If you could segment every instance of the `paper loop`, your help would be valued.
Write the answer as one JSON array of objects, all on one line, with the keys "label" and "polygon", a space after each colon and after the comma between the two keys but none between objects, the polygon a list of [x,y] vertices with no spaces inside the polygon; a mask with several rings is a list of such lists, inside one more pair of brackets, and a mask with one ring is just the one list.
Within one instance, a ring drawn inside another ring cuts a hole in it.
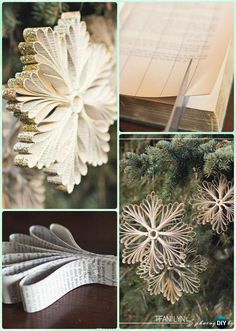
[{"label": "paper loop", "polygon": [[116,286],[116,258],[115,256],[92,253],[82,249],[75,241],[72,235],[68,229],[58,224],[51,224],[50,229],[42,226],[34,226],[30,227],[30,235],[18,234],[14,234],[10,236],[10,242],[3,242],[3,269],[2,273],[3,283],[3,302],[8,304],[15,303],[22,301],[25,311],[32,313],[43,309],[52,304],[70,291],[82,285],[96,283],[112,286]]}]

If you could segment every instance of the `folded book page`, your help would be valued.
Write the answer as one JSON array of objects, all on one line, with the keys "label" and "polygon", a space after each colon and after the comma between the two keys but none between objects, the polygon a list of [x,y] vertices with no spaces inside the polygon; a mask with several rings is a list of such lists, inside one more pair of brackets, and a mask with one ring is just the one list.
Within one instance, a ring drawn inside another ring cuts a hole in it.
[{"label": "folded book page", "polygon": [[233,35],[233,8],[232,3],[184,3],[129,3],[124,5],[120,13],[121,28],[120,37],[120,69],[121,73],[120,84],[120,94],[141,97],[168,97],[177,95],[185,72],[190,60],[193,61],[189,79],[188,95],[201,95],[210,94],[216,82],[228,47]]},{"label": "folded book page", "polygon": [[16,303],[22,301],[26,312],[35,312],[44,309],[56,301],[70,291],[78,287],[86,284],[97,283],[112,286],[116,286],[116,257],[111,255],[103,255],[89,252],[82,249],[75,241],[72,235],[68,229],[58,224],[51,224],[49,229],[43,226],[31,226],[29,230],[30,235],[20,234],[11,234],[9,242],[3,242],[3,267],[2,276],[3,284],[2,288],[3,296],[3,303]]}]

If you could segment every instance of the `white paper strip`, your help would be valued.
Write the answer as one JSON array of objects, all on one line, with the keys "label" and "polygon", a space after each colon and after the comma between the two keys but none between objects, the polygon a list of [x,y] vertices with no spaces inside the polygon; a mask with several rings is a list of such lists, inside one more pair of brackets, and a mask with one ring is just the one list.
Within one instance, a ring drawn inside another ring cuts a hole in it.
[{"label": "white paper strip", "polygon": [[2,289],[3,295],[3,302],[8,304],[15,303],[22,301],[26,312],[35,312],[44,309],[56,301],[70,291],[78,287],[86,284],[97,283],[112,286],[116,286],[116,256],[104,255],[89,252],[82,249],[75,241],[72,235],[68,229],[58,224],[51,224],[49,229],[43,226],[39,226],[35,225],[30,227],[30,235],[18,234],[12,234],[10,237],[10,242],[3,242],[3,269],[2,273],[3,285]]}]

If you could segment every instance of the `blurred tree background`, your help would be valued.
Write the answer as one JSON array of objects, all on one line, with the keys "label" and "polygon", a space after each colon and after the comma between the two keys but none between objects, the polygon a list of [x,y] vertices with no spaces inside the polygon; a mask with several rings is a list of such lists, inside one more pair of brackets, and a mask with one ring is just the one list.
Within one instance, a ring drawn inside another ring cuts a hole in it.
[{"label": "blurred tree background", "polygon": [[[200,274],[201,283],[199,292],[194,294],[183,294],[179,301],[172,305],[161,295],[149,295],[145,281],[136,274],[138,264],[130,265],[120,263],[120,320],[122,328],[194,328],[194,325],[161,325],[153,324],[156,315],[183,316],[195,322],[204,321],[214,323],[218,316],[225,316],[227,320],[233,320],[233,288],[234,284],[233,271],[233,222],[229,226],[227,231],[219,235],[212,230],[211,224],[203,225],[197,224],[195,214],[189,203],[191,198],[196,194],[198,185],[204,180],[211,181],[215,174],[224,174],[228,180],[233,180],[233,135],[182,135],[174,136],[168,135],[149,136],[122,135],[120,147],[121,158],[120,167],[120,200],[121,208],[128,204],[140,204],[147,194],[154,190],[166,205],[171,202],[184,202],[186,211],[183,221],[192,225],[196,234],[195,241],[197,248],[197,254],[203,255],[208,261],[207,270]],[[197,328],[213,328],[207,324],[195,326]]]},{"label": "blurred tree background", "polygon": [[[19,3],[3,3],[3,24],[2,28],[3,40],[3,84],[6,84],[9,78],[14,77],[15,73],[22,71],[22,65],[19,59],[20,57],[18,46],[19,42],[23,41],[23,32],[24,28],[49,26],[54,27],[62,12],[67,11],[81,11],[82,20],[90,15],[96,15],[110,18],[116,26],[116,3],[84,3],[70,2],[66,3],[58,2],[33,2],[25,3],[21,2]],[[108,164],[96,168],[88,166],[88,175],[82,178],[81,184],[75,187],[73,193],[69,194],[55,191],[45,180],[46,192],[45,208],[116,208],[116,192],[117,152],[116,125],[113,125],[110,130],[111,137],[109,157]]]}]

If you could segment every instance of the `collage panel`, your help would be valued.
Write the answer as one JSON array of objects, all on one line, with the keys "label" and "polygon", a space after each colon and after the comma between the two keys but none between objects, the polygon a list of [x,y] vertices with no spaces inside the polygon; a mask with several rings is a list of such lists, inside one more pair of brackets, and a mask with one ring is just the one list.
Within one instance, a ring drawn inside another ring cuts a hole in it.
[{"label": "collage panel", "polygon": [[233,135],[168,134],[164,135],[132,135],[120,135],[120,328],[149,329],[187,329],[215,328],[219,325],[233,329],[234,289],[234,261],[233,257],[234,241],[233,223],[234,175],[234,140]]},{"label": "collage panel", "polygon": [[234,45],[234,2],[157,1],[77,2],[54,2],[50,1],[16,2],[2,1],[2,209],[2,329],[151,329],[234,329]]},{"label": "collage panel", "polygon": [[117,205],[117,183],[116,70],[116,39],[117,7],[116,3],[42,2],[4,2],[2,7],[3,13],[3,152],[3,207],[9,209],[35,208],[58,209],[115,209]]},{"label": "collage panel", "polygon": [[120,130],[124,132],[152,132],[160,131],[175,132],[179,131],[210,132],[233,132],[234,102],[233,77],[234,73],[234,41],[233,2],[158,2],[160,1],[150,2],[125,2],[120,5],[120,116]]},{"label": "collage panel", "polygon": [[117,328],[117,287],[116,263],[117,247],[116,243],[117,233],[117,212],[84,212],[74,211],[62,212],[52,211],[48,212],[20,211],[9,211],[3,213],[3,259],[2,286],[3,301],[2,320],[4,329],[76,329]]}]

